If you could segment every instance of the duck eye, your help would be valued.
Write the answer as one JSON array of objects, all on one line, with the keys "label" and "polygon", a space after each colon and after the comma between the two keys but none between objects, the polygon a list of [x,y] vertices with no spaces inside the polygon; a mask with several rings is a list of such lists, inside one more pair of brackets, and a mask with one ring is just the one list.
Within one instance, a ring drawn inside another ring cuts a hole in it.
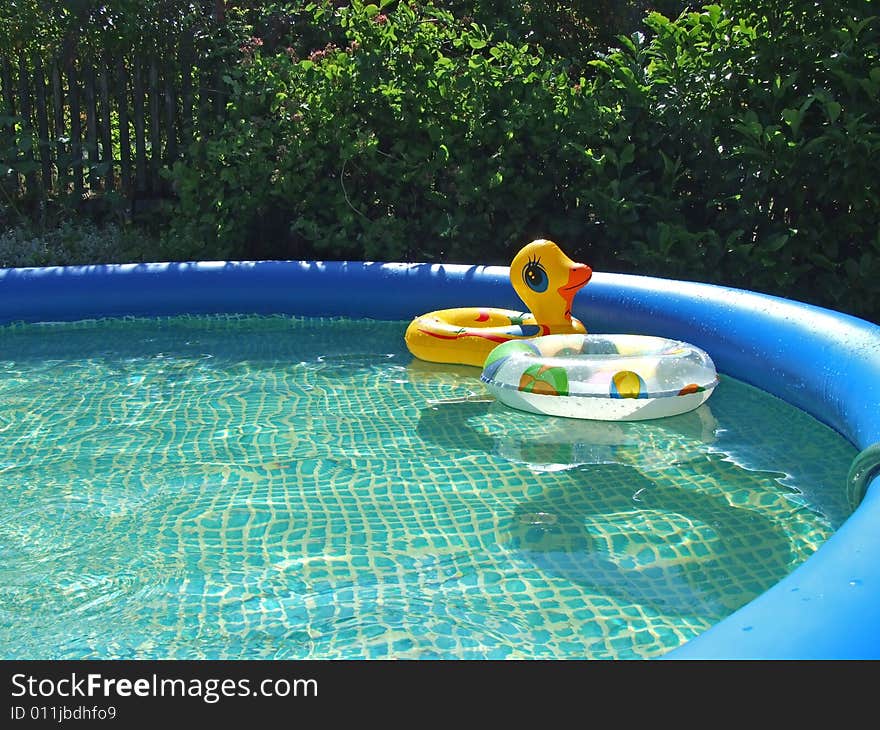
[{"label": "duck eye", "polygon": [[523,272],[523,278],[527,286],[535,292],[541,293],[547,290],[549,282],[548,276],[543,266],[537,261],[530,261],[526,266]]}]

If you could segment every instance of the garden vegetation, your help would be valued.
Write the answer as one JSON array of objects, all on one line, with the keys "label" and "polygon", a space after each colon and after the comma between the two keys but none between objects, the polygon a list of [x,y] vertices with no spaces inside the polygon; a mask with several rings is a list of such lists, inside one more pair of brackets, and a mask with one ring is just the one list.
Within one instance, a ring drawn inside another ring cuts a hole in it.
[{"label": "garden vegetation", "polygon": [[[573,257],[597,269],[712,282],[782,295],[880,321],[880,10],[873,0],[726,0],[702,7],[674,1],[547,2],[252,2],[68,3],[81,11],[50,14],[39,0],[13,1],[14,10],[0,10],[0,34],[3,44],[62,43],[75,28],[82,44],[150,44],[208,13],[223,14],[210,41],[212,56],[223,60],[224,117],[212,132],[198,137],[164,173],[174,194],[173,204],[137,255],[139,237],[114,229],[127,240],[125,256],[146,259],[307,258],[507,264],[520,245],[540,236],[554,239]],[[0,236],[0,263],[15,263],[16,240],[34,250],[33,235],[8,231]],[[7,151],[7,166],[16,164],[16,150]],[[9,227],[29,225],[7,215]]]}]

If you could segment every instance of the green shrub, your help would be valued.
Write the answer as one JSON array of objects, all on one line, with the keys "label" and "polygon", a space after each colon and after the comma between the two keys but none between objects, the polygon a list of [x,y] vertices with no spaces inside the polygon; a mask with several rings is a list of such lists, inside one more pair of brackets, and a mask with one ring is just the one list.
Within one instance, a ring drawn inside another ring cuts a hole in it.
[{"label": "green shrub", "polygon": [[[60,6],[45,0],[16,0],[0,14],[0,40],[10,48],[54,49],[71,39],[100,51],[152,43],[190,31],[200,52],[225,69],[219,80],[227,101],[224,120],[199,136],[170,176],[180,198],[157,258],[318,258],[507,263],[519,246],[535,237],[550,237],[593,268],[723,283],[803,299],[880,321],[880,159],[880,26],[875,0],[846,0],[837,4],[798,0],[731,0],[679,15],[687,3],[677,0],[550,3],[453,0],[444,3],[282,0],[227,2],[223,27],[209,21],[214,2],[171,0],[146,5],[129,0],[79,0]],[[0,118],[2,146],[14,118]],[[0,156],[28,161],[17,147]]]},{"label": "green shrub", "polygon": [[[824,11],[801,12],[812,3],[775,1],[747,3],[733,1],[670,19],[656,12],[644,19],[648,34],[622,35],[610,53],[563,59],[534,43],[516,43],[514,31],[500,32],[429,4],[311,4],[269,42],[253,35],[237,45],[238,59],[225,78],[230,95],[226,123],[214,137],[199,140],[173,172],[182,203],[175,233],[181,240],[200,242],[200,256],[309,257],[506,263],[517,247],[533,237],[549,236],[595,268],[710,281],[791,296],[875,318],[879,309],[880,240],[877,233],[880,60],[877,21],[866,14],[870,1]],[[253,31],[253,17],[240,15],[240,28]]]},{"label": "green shrub", "polygon": [[685,0],[546,0],[540,3],[529,0],[451,0],[439,4],[449,7],[456,15],[486,26],[499,37],[517,44],[528,43],[542,46],[547,52],[570,60],[579,66],[583,58],[614,43],[618,34],[628,34],[638,29],[649,9],[674,17],[681,13],[688,4]]},{"label": "green shrub", "polygon": [[136,262],[157,260],[157,242],[137,228],[117,223],[96,224],[88,220],[73,221],[63,220],[50,226],[24,223],[9,227],[0,232],[0,268],[17,267],[80,265]]},{"label": "green shrub", "polygon": [[[266,53],[257,40],[243,45],[241,62],[226,79],[232,94],[225,125],[216,137],[200,140],[174,172],[181,199],[180,235],[204,240],[209,252],[246,251],[249,255],[350,257],[392,260],[505,261],[527,237],[553,233],[571,238],[580,225],[574,192],[592,174],[582,150],[608,123],[601,111],[542,49],[495,40],[482,26],[465,24],[439,8],[402,5],[387,16],[376,6],[356,3],[333,12],[344,35],[339,45],[330,45],[301,58],[294,52]],[[332,11],[327,5],[312,8],[318,22]]]},{"label": "green shrub", "polygon": [[[639,216],[605,215],[601,228],[605,238],[626,242],[618,248],[622,259],[662,274],[718,281],[807,300],[876,318],[880,308],[880,239],[877,222],[880,211],[880,115],[880,18],[864,15],[871,2],[853,3],[824,12],[801,13],[810,2],[729,3],[743,9],[739,16],[713,5],[673,22],[655,13],[648,18],[651,41],[630,40],[620,51],[593,63],[600,73],[594,92],[608,103],[619,100],[621,132],[640,151],[627,172],[635,182],[631,205],[638,208]],[[658,195],[656,206],[644,197]]]}]

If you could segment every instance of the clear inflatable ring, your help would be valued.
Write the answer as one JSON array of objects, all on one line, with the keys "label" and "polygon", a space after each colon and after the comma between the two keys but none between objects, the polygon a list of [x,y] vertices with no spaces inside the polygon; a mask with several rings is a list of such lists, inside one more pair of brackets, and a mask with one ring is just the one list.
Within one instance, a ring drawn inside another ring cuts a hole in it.
[{"label": "clear inflatable ring", "polygon": [[642,335],[600,335],[560,334],[506,342],[492,350],[485,361],[481,379],[491,394],[503,403],[514,408],[540,414],[584,419],[626,421],[669,417],[695,409],[707,400],[719,381],[713,361],[705,351],[682,341]]}]

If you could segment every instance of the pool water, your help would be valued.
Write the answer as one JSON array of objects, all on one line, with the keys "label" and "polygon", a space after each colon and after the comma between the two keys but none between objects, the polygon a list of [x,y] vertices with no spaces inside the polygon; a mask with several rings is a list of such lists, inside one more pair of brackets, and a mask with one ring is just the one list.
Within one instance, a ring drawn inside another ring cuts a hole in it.
[{"label": "pool water", "polygon": [[157,658],[193,659],[328,658],[644,658],[660,656],[700,633],[774,584],[815,551],[850,514],[843,483],[856,449],[829,428],[777,399],[724,375],[712,398],[696,411],[662,421],[602,424],[516,412],[488,399],[476,369],[414,362],[402,343],[406,323],[270,316],[192,317],[0,327],[0,645],[4,659]]}]

